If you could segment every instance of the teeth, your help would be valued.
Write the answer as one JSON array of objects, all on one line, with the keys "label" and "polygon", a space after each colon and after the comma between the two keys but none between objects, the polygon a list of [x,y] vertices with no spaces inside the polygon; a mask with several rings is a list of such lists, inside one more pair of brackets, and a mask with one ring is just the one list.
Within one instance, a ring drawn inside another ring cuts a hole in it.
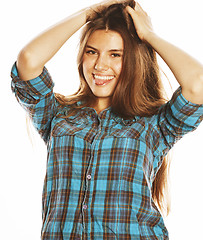
[{"label": "teeth", "polygon": [[106,76],[94,75],[94,78],[102,80],[110,80],[114,78],[114,76]]}]

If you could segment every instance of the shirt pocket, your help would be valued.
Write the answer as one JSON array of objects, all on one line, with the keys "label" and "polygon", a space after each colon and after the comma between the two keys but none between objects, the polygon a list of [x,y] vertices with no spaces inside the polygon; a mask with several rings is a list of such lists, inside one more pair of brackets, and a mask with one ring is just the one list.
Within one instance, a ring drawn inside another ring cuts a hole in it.
[{"label": "shirt pocket", "polygon": [[120,124],[115,124],[115,125],[111,127],[109,136],[112,137],[121,138],[125,138],[136,139],[140,138],[141,134],[143,131],[145,126],[139,123],[134,123],[132,124],[128,124],[130,125],[124,124],[126,125]]},{"label": "shirt pocket", "polygon": [[87,120],[83,118],[64,118],[60,117],[53,120],[52,125],[53,125],[52,130],[52,136],[57,137],[69,135],[75,135],[82,131],[85,127],[86,123],[87,125]]}]

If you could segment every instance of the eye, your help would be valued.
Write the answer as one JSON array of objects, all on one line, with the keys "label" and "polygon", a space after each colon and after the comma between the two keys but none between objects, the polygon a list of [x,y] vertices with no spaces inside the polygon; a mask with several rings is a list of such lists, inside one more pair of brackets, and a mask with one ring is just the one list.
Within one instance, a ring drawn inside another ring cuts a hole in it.
[{"label": "eye", "polygon": [[93,55],[97,54],[96,53],[96,51],[92,50],[88,50],[87,49],[86,54]]},{"label": "eye", "polygon": [[110,55],[114,58],[117,58],[123,56],[121,54],[117,53],[113,53]]}]

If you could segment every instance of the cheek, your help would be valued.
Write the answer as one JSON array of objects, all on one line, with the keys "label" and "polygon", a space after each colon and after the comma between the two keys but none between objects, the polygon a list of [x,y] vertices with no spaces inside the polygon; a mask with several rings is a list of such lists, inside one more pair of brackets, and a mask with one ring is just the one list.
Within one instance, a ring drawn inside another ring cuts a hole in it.
[{"label": "cheek", "polygon": [[118,76],[119,75],[120,75],[122,68],[122,62],[119,62],[115,64],[114,66],[114,70]]},{"label": "cheek", "polygon": [[84,58],[83,61],[83,72],[86,77],[87,75],[87,74],[91,72],[94,65],[93,61],[89,60],[91,59]]}]

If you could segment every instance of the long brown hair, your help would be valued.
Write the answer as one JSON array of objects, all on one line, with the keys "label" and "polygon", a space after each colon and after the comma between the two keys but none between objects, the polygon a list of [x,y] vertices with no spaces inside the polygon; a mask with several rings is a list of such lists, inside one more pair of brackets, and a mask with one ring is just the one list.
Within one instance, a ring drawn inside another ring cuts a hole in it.
[{"label": "long brown hair", "polygon": [[[123,39],[124,45],[123,63],[121,73],[118,82],[111,99],[111,110],[123,118],[127,119],[132,118],[137,115],[142,116],[151,116],[158,113],[160,106],[166,102],[163,89],[162,82],[160,78],[160,70],[157,61],[156,54],[152,47],[140,40],[135,30],[132,19],[125,10],[125,5],[121,4],[114,4],[98,13],[94,20],[89,21],[84,28],[81,36],[78,57],[78,68],[80,79],[80,85],[78,91],[73,95],[69,97],[65,97],[59,94],[56,94],[56,98],[62,105],[73,104],[79,101],[83,102],[82,106],[90,106],[95,99],[95,97],[91,91],[85,79],[83,72],[83,56],[87,42],[92,33],[98,30],[110,30],[118,32]],[[151,188],[153,200],[155,201],[162,212],[168,212],[169,208],[169,201],[167,202],[166,196],[169,161],[165,157],[153,183],[152,190]],[[129,1],[127,4],[134,8],[134,1]]]}]

